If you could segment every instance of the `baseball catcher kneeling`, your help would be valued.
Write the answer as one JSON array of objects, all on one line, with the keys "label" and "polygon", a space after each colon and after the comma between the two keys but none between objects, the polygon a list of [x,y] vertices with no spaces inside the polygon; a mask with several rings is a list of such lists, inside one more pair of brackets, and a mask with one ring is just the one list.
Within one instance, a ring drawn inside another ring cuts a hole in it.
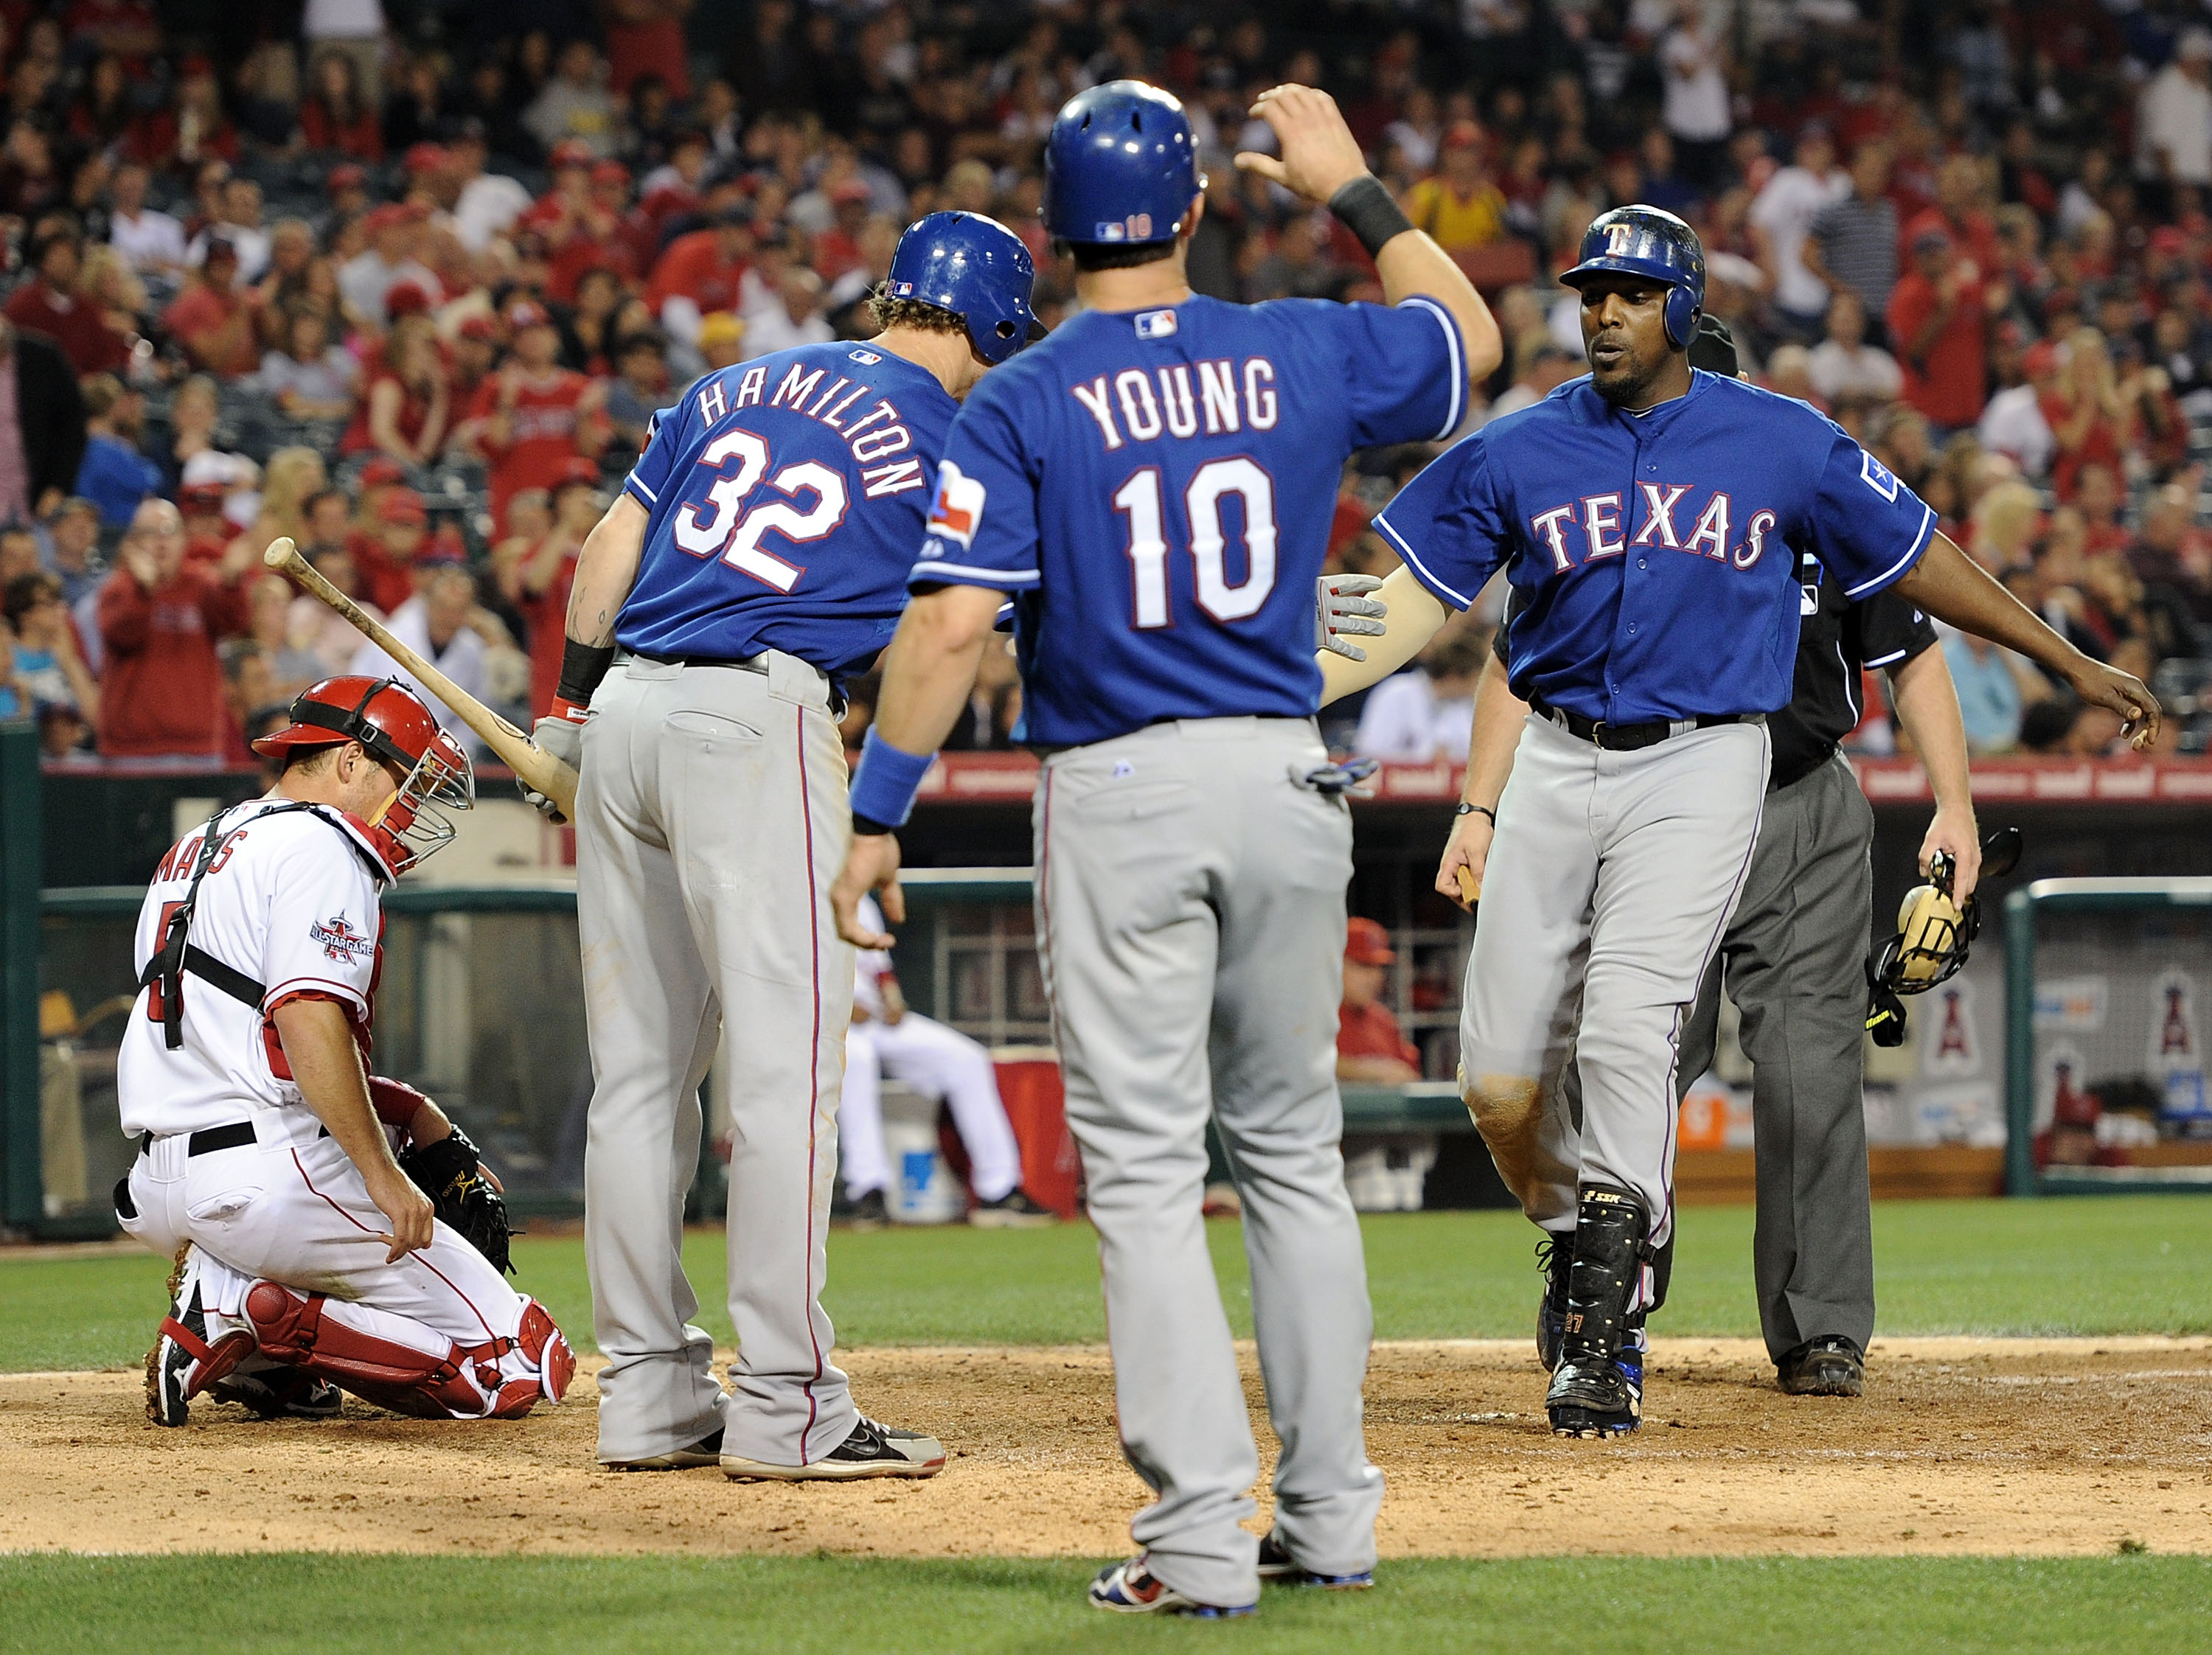
[{"label": "baseball catcher kneeling", "polygon": [[508,1288],[504,1203],[470,1143],[422,1093],[366,1074],[380,961],[382,887],[453,838],[448,815],[474,802],[471,764],[413,693],[392,680],[344,676],[320,682],[293,703],[291,725],[254,744],[284,767],[270,793],[217,815],[166,855],[149,888],[134,952],[144,998],[118,1054],[121,1120],[140,1150],[114,1198],[125,1232],[177,1259],[170,1309],[147,1361],[147,1409],[155,1423],[181,1425],[195,1395],[240,1403],[264,1416],[333,1414],[339,1388],[398,1412],[429,1418],[516,1417],[563,1396],[574,1356],[544,1306]]}]

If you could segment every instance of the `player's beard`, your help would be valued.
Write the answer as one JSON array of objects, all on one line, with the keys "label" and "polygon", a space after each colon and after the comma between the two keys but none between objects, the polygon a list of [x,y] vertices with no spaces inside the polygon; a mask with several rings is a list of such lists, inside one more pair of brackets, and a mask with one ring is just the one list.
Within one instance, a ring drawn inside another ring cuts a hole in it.
[{"label": "player's beard", "polygon": [[[1647,361],[1636,355],[1632,337],[1620,340],[1623,354],[1608,374],[1600,370],[1594,358],[1592,363],[1592,388],[1603,400],[1625,409],[1639,410],[1650,405],[1656,384],[1668,363],[1664,353]],[[1591,341],[1593,349],[1599,341]]]}]

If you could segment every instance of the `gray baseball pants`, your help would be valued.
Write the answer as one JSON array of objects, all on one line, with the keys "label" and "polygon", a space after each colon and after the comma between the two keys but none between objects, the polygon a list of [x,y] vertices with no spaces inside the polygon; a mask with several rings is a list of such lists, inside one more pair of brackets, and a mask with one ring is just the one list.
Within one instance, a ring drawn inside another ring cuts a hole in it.
[{"label": "gray baseball pants", "polygon": [[1245,1528],[1258,1458],[1200,1216],[1211,1112],[1242,1194],[1255,1327],[1270,1416],[1282,1447],[1274,1478],[1276,1532],[1304,1567],[1335,1574],[1372,1568],[1382,1478],[1364,1452],[1361,1391],[1372,1327],[1360,1230],[1344,1185],[1334,1055],[1352,835],[1347,808],[1290,779],[1327,761],[1311,721],[1237,718],[1170,723],[1054,755],[1047,762],[1035,810],[1038,937],[1064,1072],[1067,1121],[1084,1156],[1090,1216],[1098,1233],[1121,1438],[1127,1460],[1158,1497],[1131,1525],[1158,1579],[1202,1603],[1238,1606],[1257,1599],[1256,1540]]},{"label": "gray baseball pants", "polygon": [[[1692,731],[1637,751],[1607,752],[1530,713],[1498,809],[1462,1006],[1462,1089],[1504,1179],[1535,1222],[1564,1234],[1574,1229],[1579,1185],[1599,1182],[1631,1191],[1646,1204],[1653,1246],[1664,1246],[1672,1234],[1678,1053],[1684,1027],[1747,878],[1759,829],[1771,752],[1763,721]],[[1580,1128],[1565,1102],[1565,1069],[1579,1070]],[[1650,1303],[1649,1268],[1631,1309]]]},{"label": "gray baseball pants", "polygon": [[[770,651],[763,671],[623,660],[599,686],[584,733],[577,815],[578,916],[593,1080],[586,1161],[586,1243],[598,1341],[610,1364],[600,1374],[599,1458],[636,1459],[687,1447],[721,1428],[727,1453],[798,1466],[839,1447],[856,1422],[845,1375],[830,1361],[834,1331],[819,1303],[836,1148],[835,1123],[853,987],[854,951],[836,936],[827,898],[849,843],[847,767],[825,678],[803,661]],[[729,1307],[739,1343],[726,1397],[712,1374],[712,1339],[691,1321],[698,1304],[681,1264],[682,1208],[697,1166],[702,1122],[698,1090],[726,1023],[734,1064],[727,1228]]]}]

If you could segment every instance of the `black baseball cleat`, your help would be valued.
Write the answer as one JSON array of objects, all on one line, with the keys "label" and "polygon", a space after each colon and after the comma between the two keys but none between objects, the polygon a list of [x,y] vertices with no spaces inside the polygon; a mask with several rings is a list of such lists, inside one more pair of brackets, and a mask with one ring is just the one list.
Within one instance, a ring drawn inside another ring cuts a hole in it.
[{"label": "black baseball cleat", "polygon": [[1640,1428],[1644,1371],[1642,1349],[1626,1345],[1604,1362],[1588,1364],[1565,1362],[1558,1368],[1547,1398],[1547,1410],[1555,1435],[1595,1440],[1628,1434]]},{"label": "black baseball cleat", "polygon": [[718,1465],[721,1463],[722,1431],[719,1428],[690,1446],[633,1460],[603,1462],[604,1468],[611,1471],[656,1471]]},{"label": "black baseball cleat", "polygon": [[945,1466],[945,1452],[940,1440],[922,1433],[884,1426],[861,1415],[846,1440],[825,1458],[798,1466],[757,1461],[724,1452],[719,1460],[726,1476],[738,1481],[847,1481],[879,1477],[925,1478],[933,1476]]},{"label": "black baseball cleat", "polygon": [[304,1373],[289,1364],[267,1362],[259,1367],[241,1367],[210,1385],[208,1394],[216,1402],[239,1404],[262,1419],[293,1418],[325,1419],[336,1416],[341,1410],[343,1393],[335,1384]]},{"label": "black baseball cleat", "polygon": [[1843,1397],[1862,1396],[1864,1382],[1863,1355],[1856,1345],[1844,1336],[1830,1335],[1812,1339],[1787,1352],[1778,1363],[1778,1382],[1782,1391],[1791,1395]]},{"label": "black baseball cleat", "polygon": [[1259,1543],[1257,1571],[1263,1582],[1274,1581],[1301,1586],[1337,1591],[1364,1590],[1374,1585],[1373,1570],[1340,1574],[1326,1574],[1306,1568],[1293,1558],[1272,1530]]},{"label": "black baseball cleat", "polygon": [[1058,1222],[1058,1214],[1034,1200],[1024,1189],[1018,1186],[994,1202],[977,1203],[968,1214],[968,1223],[975,1228],[1044,1228]]},{"label": "black baseball cleat", "polygon": [[1540,1364],[1547,1372],[1557,1368],[1563,1328],[1568,1308],[1570,1279],[1574,1250],[1572,1232],[1563,1234],[1547,1232],[1535,1247],[1536,1255],[1546,1276],[1546,1284],[1540,1300],[1536,1327],[1536,1345]]},{"label": "black baseball cleat", "polygon": [[179,1269],[173,1277],[174,1297],[171,1313],[164,1319],[145,1362],[146,1413],[150,1422],[164,1427],[179,1427],[187,1422],[190,1400],[228,1374],[257,1349],[253,1333],[243,1328],[235,1329],[210,1343],[207,1341],[207,1322],[197,1275],[179,1254]]},{"label": "black baseball cleat", "polygon": [[845,1221],[848,1227],[856,1231],[870,1231],[884,1228],[889,1222],[886,1198],[883,1189],[875,1189],[868,1191],[854,1203]]}]

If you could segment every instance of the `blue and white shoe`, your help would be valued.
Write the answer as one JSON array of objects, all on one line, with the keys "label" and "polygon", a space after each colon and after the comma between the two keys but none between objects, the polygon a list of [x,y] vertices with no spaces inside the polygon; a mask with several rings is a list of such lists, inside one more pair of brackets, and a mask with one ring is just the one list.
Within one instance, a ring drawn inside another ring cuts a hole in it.
[{"label": "blue and white shoe", "polygon": [[1263,1581],[1279,1581],[1296,1585],[1336,1591],[1353,1591],[1370,1588],[1375,1582],[1372,1570],[1343,1574],[1326,1574],[1304,1568],[1291,1555],[1272,1531],[1259,1542],[1258,1572]]},{"label": "blue and white shoe", "polygon": [[1204,1604],[1177,1591],[1150,1573],[1146,1554],[1140,1554],[1101,1570],[1088,1589],[1088,1600],[1094,1608],[1124,1614],[1160,1613],[1194,1618],[1235,1618],[1256,1614],[1257,1603],[1228,1606]]},{"label": "blue and white shoe", "polygon": [[1585,1363],[1565,1355],[1554,1377],[1545,1403],[1555,1435],[1595,1440],[1634,1433],[1640,1427],[1644,1365],[1644,1335],[1637,1328],[1610,1359]]}]

